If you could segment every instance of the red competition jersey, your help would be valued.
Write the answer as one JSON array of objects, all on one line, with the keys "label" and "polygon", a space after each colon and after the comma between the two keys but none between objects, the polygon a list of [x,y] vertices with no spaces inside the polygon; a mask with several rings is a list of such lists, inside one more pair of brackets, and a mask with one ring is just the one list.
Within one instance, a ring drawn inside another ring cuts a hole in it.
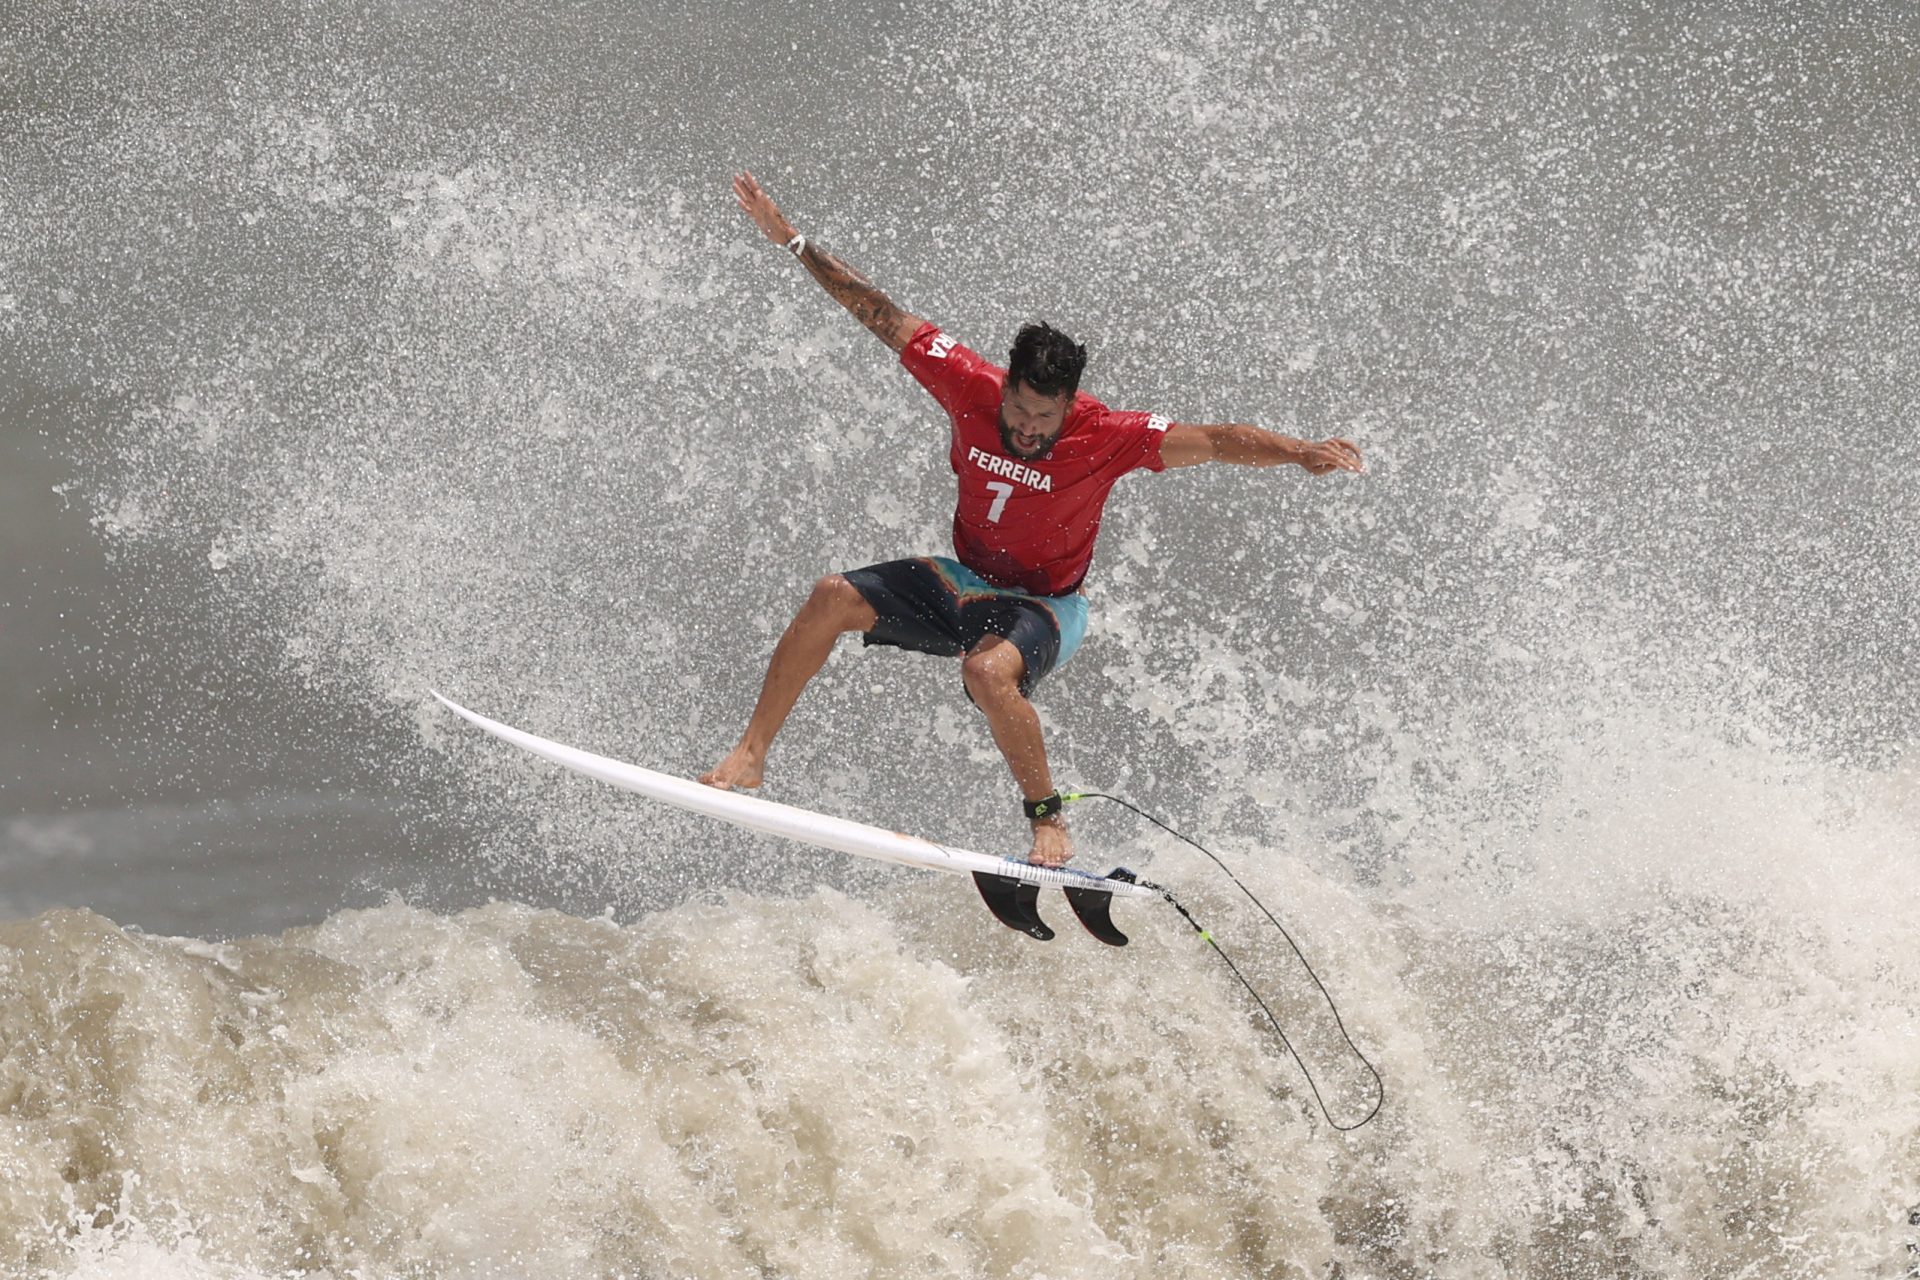
[{"label": "red competition jersey", "polygon": [[1005,451],[1000,432],[1000,406],[1006,372],[928,323],[919,328],[901,353],[901,363],[948,412],[952,425],[950,463],[960,482],[952,533],[957,559],[989,582],[1038,595],[1061,595],[1077,589],[1090,564],[1104,505],[1115,481],[1135,468],[1164,469],[1160,448],[1169,420],[1142,412],[1117,412],[1083,392],[1076,394],[1060,436],[1045,456],[1030,460],[1012,457]]}]

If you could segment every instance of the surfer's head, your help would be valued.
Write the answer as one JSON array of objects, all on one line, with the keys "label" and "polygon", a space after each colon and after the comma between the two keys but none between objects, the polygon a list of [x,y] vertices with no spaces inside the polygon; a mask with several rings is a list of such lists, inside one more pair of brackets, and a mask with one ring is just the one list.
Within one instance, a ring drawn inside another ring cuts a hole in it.
[{"label": "surfer's head", "polygon": [[1087,359],[1085,348],[1045,323],[1040,321],[1021,328],[1009,353],[1008,374],[1002,396],[999,425],[1003,446],[1011,456],[1028,459],[1041,457],[1051,448],[1063,429]]}]

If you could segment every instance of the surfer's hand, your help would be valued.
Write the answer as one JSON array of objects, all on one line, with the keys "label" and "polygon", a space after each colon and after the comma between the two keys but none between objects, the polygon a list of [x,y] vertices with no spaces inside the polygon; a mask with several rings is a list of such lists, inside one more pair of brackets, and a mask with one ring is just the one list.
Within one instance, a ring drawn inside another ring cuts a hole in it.
[{"label": "surfer's hand", "polygon": [[1323,441],[1307,443],[1299,464],[1314,475],[1322,475],[1335,470],[1343,470],[1356,473],[1364,472],[1364,467],[1360,453],[1352,441],[1336,438]]},{"label": "surfer's hand", "polygon": [[751,173],[744,172],[734,177],[733,190],[740,207],[771,242],[784,246],[797,234],[795,228],[783,216],[777,206],[759,185]]}]

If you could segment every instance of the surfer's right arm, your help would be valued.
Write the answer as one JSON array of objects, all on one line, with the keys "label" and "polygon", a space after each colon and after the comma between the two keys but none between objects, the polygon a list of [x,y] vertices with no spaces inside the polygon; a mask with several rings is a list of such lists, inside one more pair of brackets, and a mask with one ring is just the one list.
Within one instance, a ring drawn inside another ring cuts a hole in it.
[{"label": "surfer's right arm", "polygon": [[749,172],[737,175],[732,188],[742,209],[771,241],[793,251],[815,280],[838,302],[896,353],[900,352],[925,321],[903,310],[856,270],[798,233]]}]

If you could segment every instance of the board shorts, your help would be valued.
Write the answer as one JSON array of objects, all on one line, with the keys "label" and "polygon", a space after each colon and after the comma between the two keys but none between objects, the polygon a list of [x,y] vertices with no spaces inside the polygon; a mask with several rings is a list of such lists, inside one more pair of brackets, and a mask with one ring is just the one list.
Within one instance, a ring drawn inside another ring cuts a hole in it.
[{"label": "board shorts", "polygon": [[986,635],[999,635],[1015,646],[1026,662],[1019,689],[1027,697],[1036,683],[1072,656],[1084,639],[1088,621],[1087,598],[1077,592],[1050,598],[992,585],[952,558],[920,557],[881,563],[842,573],[879,615],[876,624],[864,634],[863,643],[893,646],[943,656],[965,655]]}]

